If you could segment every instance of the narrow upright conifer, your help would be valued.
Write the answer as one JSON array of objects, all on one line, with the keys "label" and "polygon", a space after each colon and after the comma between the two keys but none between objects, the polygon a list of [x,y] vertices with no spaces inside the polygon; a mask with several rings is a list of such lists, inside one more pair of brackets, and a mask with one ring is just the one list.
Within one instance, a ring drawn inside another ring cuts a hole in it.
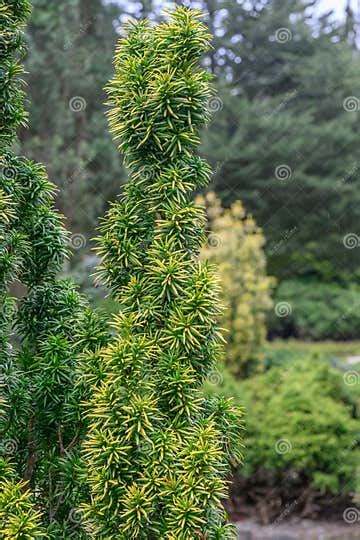
[{"label": "narrow upright conifer", "polygon": [[168,21],[151,28],[147,21],[127,25],[126,36],[120,39],[115,56],[115,75],[108,88],[109,100],[113,107],[109,115],[111,129],[120,146],[130,172],[130,178],[119,199],[111,208],[103,224],[100,245],[101,264],[100,277],[107,282],[120,305],[120,312],[114,321],[115,335],[110,345],[101,352],[104,376],[97,380],[89,406],[90,428],[84,446],[91,500],[84,508],[89,528],[96,538],[189,540],[235,538],[234,528],[227,524],[221,501],[226,495],[230,461],[237,462],[241,459],[241,414],[224,398],[205,400],[201,391],[202,383],[214,369],[220,352],[222,339],[216,322],[219,314],[218,285],[209,266],[199,261],[199,251],[204,240],[205,212],[191,201],[191,192],[208,184],[211,169],[195,152],[199,139],[198,131],[208,120],[207,102],[210,96],[209,75],[199,67],[199,59],[208,47],[209,37],[197,11],[180,8],[170,14]]},{"label": "narrow upright conifer", "polygon": [[[15,300],[10,296],[9,286],[17,276],[22,265],[22,260],[26,247],[26,241],[22,234],[13,227],[16,216],[15,203],[10,193],[3,189],[1,181],[0,190],[0,391],[0,534],[2,538],[41,538],[44,531],[41,524],[41,515],[35,507],[35,502],[27,485],[19,476],[9,461],[15,457],[16,445],[12,439],[6,437],[11,415],[11,404],[6,400],[5,381],[6,368],[11,364],[13,357],[10,341],[11,325],[15,312]],[[26,0],[14,2],[0,1],[0,172],[6,180],[13,172],[6,168],[3,154],[12,144],[16,136],[16,129],[25,123],[26,115],[23,103],[23,94],[19,77],[22,71],[19,60],[23,52],[22,30],[24,23],[30,12],[29,2]],[[22,376],[17,372],[17,380]]]},{"label": "narrow upright conifer", "polygon": [[[69,537],[78,524],[71,516],[84,494],[81,483],[76,483],[76,473],[79,464],[75,453],[86,428],[81,417],[80,400],[85,388],[76,385],[78,358],[84,350],[96,356],[96,348],[106,342],[106,324],[87,308],[84,301],[70,281],[58,279],[57,275],[69,251],[69,233],[63,228],[62,217],[55,209],[54,196],[55,186],[49,182],[44,167],[28,159],[14,155],[13,146],[18,126],[27,125],[21,76],[22,69],[21,62],[24,51],[23,27],[30,13],[30,3],[26,0],[0,0],[0,371],[2,413],[0,420],[0,530],[6,530],[7,538],[38,538],[41,532],[33,533],[42,514],[44,528],[55,538]],[[22,292],[20,301],[12,299],[11,288],[15,280]],[[16,331],[16,347],[11,335]],[[13,503],[19,493],[19,503]],[[32,513],[33,503],[38,509]]]},{"label": "narrow upright conifer", "polygon": [[[22,88],[20,76],[23,71],[20,60],[24,51],[23,40],[23,26],[30,13],[30,3],[26,0],[11,2],[2,0],[0,4],[0,172],[5,181],[12,176],[12,171],[6,168],[4,153],[10,148],[16,137],[16,129],[26,123],[26,113],[24,107],[24,94]],[[12,227],[12,222],[15,217],[15,211],[14,202],[9,193],[1,188],[0,193],[1,200],[0,221],[0,324],[0,357],[3,362],[10,354],[8,339],[8,320],[11,316],[13,302],[8,293],[9,284],[13,281],[17,274],[25,247],[22,235]]]}]

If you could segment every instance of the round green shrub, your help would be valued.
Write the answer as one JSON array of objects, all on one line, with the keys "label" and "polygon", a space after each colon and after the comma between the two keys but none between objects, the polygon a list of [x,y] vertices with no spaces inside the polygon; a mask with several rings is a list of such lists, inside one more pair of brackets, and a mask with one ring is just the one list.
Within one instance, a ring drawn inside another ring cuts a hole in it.
[{"label": "round green shrub", "polygon": [[282,515],[287,504],[295,504],[294,510],[312,515],[329,508],[330,503],[340,507],[345,502],[349,503],[359,487],[359,401],[360,393],[359,388],[360,374],[353,370],[345,372],[330,367],[327,362],[310,356],[288,363],[282,367],[274,367],[267,372],[245,381],[235,381],[227,372],[223,373],[221,387],[207,385],[207,392],[235,395],[238,402],[245,405],[246,411],[245,463],[237,474],[237,484],[232,495],[242,497],[257,505],[263,520],[267,521]]}]

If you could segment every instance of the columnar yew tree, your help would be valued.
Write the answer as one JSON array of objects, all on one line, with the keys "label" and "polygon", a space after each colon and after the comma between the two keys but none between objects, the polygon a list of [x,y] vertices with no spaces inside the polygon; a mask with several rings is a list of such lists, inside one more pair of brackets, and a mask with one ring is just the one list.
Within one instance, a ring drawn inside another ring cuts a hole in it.
[{"label": "columnar yew tree", "polygon": [[[83,495],[81,484],[75,485],[77,461],[75,452],[84,432],[84,425],[80,417],[80,400],[84,388],[75,386],[77,357],[84,349],[94,351],[106,341],[106,326],[89,310],[71,282],[57,279],[57,275],[68,252],[68,235],[54,204],[54,185],[49,182],[44,167],[25,158],[14,156],[12,145],[16,137],[16,128],[27,123],[24,108],[24,96],[20,77],[23,48],[23,26],[30,12],[28,0],[11,0],[0,3],[0,26],[1,32],[0,55],[0,110],[1,114],[0,133],[0,213],[0,286],[1,314],[0,318],[1,380],[4,408],[1,418],[1,467],[5,480],[1,483],[0,504],[0,529],[6,530],[7,537],[37,537],[33,531],[27,495],[13,506],[15,494],[31,489],[34,493],[37,506],[41,510],[49,532],[58,538],[69,537],[75,524],[71,514]],[[23,285],[22,297],[15,317],[15,302],[10,293],[14,280]],[[14,319],[19,347],[11,348],[11,335]],[[22,499],[24,504],[25,517],[20,513]],[[27,515],[30,521],[27,528],[24,520]],[[21,483],[14,483],[16,474]]]},{"label": "columnar yew tree", "polygon": [[112,206],[103,225],[100,252],[102,259],[100,276],[111,286],[121,311],[114,321],[116,333],[110,345],[102,351],[104,376],[94,387],[93,397],[89,404],[90,428],[84,446],[91,500],[84,508],[89,526],[99,538],[171,539],[176,540],[233,538],[233,528],[225,523],[226,517],[220,501],[225,497],[230,458],[237,462],[241,457],[241,419],[229,401],[221,398],[205,401],[200,387],[215,365],[223,341],[216,323],[219,312],[218,286],[208,265],[200,263],[198,256],[204,238],[205,212],[191,201],[191,192],[208,184],[210,167],[194,153],[199,141],[198,131],[208,119],[207,104],[210,95],[208,74],[199,67],[199,57],[207,50],[209,37],[198,12],[180,8],[169,15],[169,21],[152,28],[146,21],[128,25],[126,37],[120,39],[115,58],[116,73],[108,88],[110,102],[113,106],[109,115],[111,128],[130,169],[130,179],[118,201]]},{"label": "columnar yew tree", "polygon": [[[13,229],[13,222],[16,217],[15,205],[11,195],[0,189],[0,362],[1,369],[0,388],[0,431],[1,435],[0,454],[0,523],[1,535],[5,538],[40,538],[43,532],[40,521],[40,515],[35,509],[31,494],[25,482],[21,481],[17,473],[7,459],[14,457],[14,448],[10,441],[4,440],[4,426],[8,425],[10,405],[5,398],[4,372],[6,367],[12,359],[12,352],[9,340],[10,332],[10,322],[14,314],[14,302],[9,293],[9,285],[18,273],[25,247],[25,242],[22,234]],[[0,167],[5,166],[1,154],[13,143],[16,128],[24,123],[26,116],[23,105],[23,95],[18,77],[21,70],[17,62],[22,52],[22,26],[29,13],[29,2],[0,2]],[[9,173],[3,170],[3,175]]]},{"label": "columnar yew tree", "polygon": [[[41,538],[42,532],[40,514],[36,511],[31,493],[27,488],[26,483],[20,480],[15,470],[4,456],[0,456],[0,528],[2,538]],[[15,215],[13,209],[11,198],[7,196],[0,189],[0,253],[1,279],[0,344],[0,356],[2,363],[9,359],[11,351],[8,340],[9,332],[9,319],[13,311],[14,302],[7,293],[7,283],[16,268],[16,258],[7,257],[9,244],[6,243],[10,233],[9,227]],[[3,428],[8,418],[9,412],[9,406],[4,395],[4,382],[0,378],[0,431],[3,437]],[[11,447],[10,441],[5,441],[1,438],[1,453],[13,454],[14,448]]]}]

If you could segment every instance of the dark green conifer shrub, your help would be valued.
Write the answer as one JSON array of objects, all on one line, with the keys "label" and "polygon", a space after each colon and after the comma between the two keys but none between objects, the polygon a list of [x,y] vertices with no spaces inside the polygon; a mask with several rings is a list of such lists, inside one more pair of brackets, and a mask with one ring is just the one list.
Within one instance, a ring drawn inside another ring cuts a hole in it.
[{"label": "dark green conifer shrub", "polygon": [[[14,156],[12,145],[16,137],[16,129],[25,123],[24,96],[19,75],[22,70],[20,62],[24,51],[23,40],[23,25],[30,11],[29,1],[24,0],[0,2],[0,25],[2,40],[0,50],[0,106],[1,112],[0,135],[0,302],[1,385],[4,408],[1,418],[1,453],[4,460],[2,469],[0,529],[6,530],[7,538],[37,538],[41,533],[30,533],[38,522],[41,509],[44,525],[55,538],[68,537],[76,523],[70,518],[84,495],[84,490],[76,481],[76,472],[79,465],[76,452],[85,430],[80,404],[85,387],[76,385],[76,368],[80,356],[85,350],[96,355],[96,348],[106,343],[106,324],[90,311],[71,282],[56,278],[68,253],[68,234],[54,205],[54,186],[48,180],[44,167],[25,158]],[[11,293],[14,281],[21,290],[20,299],[17,303]],[[26,493],[14,507],[15,493]],[[31,518],[32,501],[36,503],[37,510]],[[23,522],[28,517],[28,525]]]},{"label": "dark green conifer shrub", "polygon": [[31,494],[24,481],[20,481],[19,477],[9,462],[6,455],[14,454],[15,449],[11,440],[5,438],[5,427],[9,419],[9,404],[5,398],[5,387],[3,377],[3,370],[6,361],[10,358],[11,350],[9,342],[9,320],[14,312],[14,301],[7,293],[7,283],[14,274],[17,267],[17,255],[11,258],[11,252],[6,250],[12,243],[7,243],[10,235],[9,226],[14,216],[11,198],[7,196],[0,189],[0,262],[1,268],[0,295],[0,357],[1,361],[0,398],[0,426],[1,440],[0,445],[1,451],[0,462],[0,525],[2,538],[27,538],[42,537],[42,531],[40,515],[35,509]]},{"label": "dark green conifer shrub", "polygon": [[16,129],[26,124],[26,114],[24,106],[24,99],[25,95],[22,89],[22,82],[20,76],[23,72],[23,68],[20,61],[21,56],[24,52],[23,33],[23,25],[30,14],[31,10],[31,5],[29,0],[2,0],[0,3],[0,148],[8,147],[13,142],[16,137]]},{"label": "dark green conifer shrub", "polygon": [[100,277],[107,282],[120,305],[120,313],[114,320],[115,333],[111,344],[101,352],[103,372],[96,378],[88,412],[90,427],[84,446],[91,500],[84,508],[88,526],[98,538],[191,540],[196,538],[223,539],[235,537],[233,528],[225,523],[226,517],[220,502],[226,495],[230,461],[239,462],[241,458],[241,413],[233,408],[231,401],[220,398],[204,399],[201,390],[202,383],[212,371],[221,349],[221,336],[216,323],[219,311],[218,285],[209,266],[199,262],[199,252],[204,239],[205,211],[191,202],[191,192],[208,184],[210,167],[194,153],[199,141],[198,131],[208,119],[209,75],[198,66],[200,56],[207,50],[209,37],[198,12],[180,8],[171,14],[168,21],[153,28],[145,21],[127,26],[126,36],[120,39],[115,58],[115,75],[108,88],[112,109],[109,115],[110,124],[130,171],[130,179],[118,201],[112,206],[102,227],[100,250],[102,258]]},{"label": "dark green conifer shrub", "polygon": [[[17,277],[25,247],[25,240],[21,233],[13,229],[13,221],[16,216],[13,198],[1,185],[0,192],[0,367],[0,435],[0,531],[3,538],[40,538],[43,533],[40,515],[35,508],[33,499],[26,482],[20,480],[19,476],[9,462],[9,458],[13,458],[16,448],[13,440],[6,438],[11,417],[10,412],[10,405],[5,396],[5,380],[6,371],[12,356],[11,345],[9,339],[9,327],[15,312],[15,303],[9,292],[9,284]],[[30,11],[30,7],[27,1],[21,2],[0,2],[0,165],[3,178],[10,178],[13,172],[5,168],[1,153],[13,143],[16,128],[24,123],[26,116],[23,105],[23,95],[18,77],[22,70],[18,62],[23,50],[22,43],[22,26]]]}]

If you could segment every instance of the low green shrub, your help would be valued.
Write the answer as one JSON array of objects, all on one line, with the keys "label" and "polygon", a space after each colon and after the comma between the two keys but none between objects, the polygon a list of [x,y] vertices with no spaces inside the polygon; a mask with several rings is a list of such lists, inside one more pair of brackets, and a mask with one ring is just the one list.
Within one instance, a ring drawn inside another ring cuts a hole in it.
[{"label": "low green shrub", "polygon": [[237,472],[232,496],[256,505],[259,517],[265,522],[281,517],[290,504],[293,511],[313,516],[334,506],[342,513],[345,504],[351,504],[352,495],[358,491],[359,483],[358,465],[360,456],[359,447],[359,388],[360,374],[355,371],[343,372],[329,366],[328,362],[310,356],[288,363],[245,381],[237,381],[225,371],[218,378],[213,377],[211,381],[222,379],[218,386],[207,382],[208,393],[219,393],[236,396],[237,401],[246,407],[246,446],[244,466]]},{"label": "low green shrub", "polygon": [[323,341],[319,342],[295,340],[296,339],[283,340],[277,339],[267,343],[263,350],[264,360],[264,367],[266,371],[272,367],[278,367],[284,364],[305,356],[311,355],[327,359],[333,366],[343,366],[347,357],[360,356],[360,341],[348,341],[344,342],[338,341]]},{"label": "low green shrub", "polygon": [[325,340],[323,339],[342,340],[356,339],[359,335],[360,329],[360,286],[352,285],[347,287],[331,283],[306,282],[291,280],[282,282],[277,290],[272,313],[269,319],[269,331],[270,337],[278,337],[287,338],[292,336],[303,339]]}]

